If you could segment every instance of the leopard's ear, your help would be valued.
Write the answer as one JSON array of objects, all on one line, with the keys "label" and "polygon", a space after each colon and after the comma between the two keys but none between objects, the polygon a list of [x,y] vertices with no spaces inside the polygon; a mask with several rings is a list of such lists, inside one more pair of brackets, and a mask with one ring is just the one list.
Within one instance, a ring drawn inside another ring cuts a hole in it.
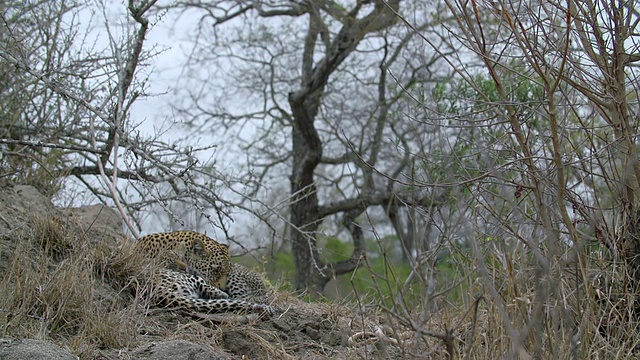
[{"label": "leopard's ear", "polygon": [[192,250],[193,250],[195,254],[203,254],[204,252],[204,245],[201,239],[195,239],[193,242],[192,246]]}]

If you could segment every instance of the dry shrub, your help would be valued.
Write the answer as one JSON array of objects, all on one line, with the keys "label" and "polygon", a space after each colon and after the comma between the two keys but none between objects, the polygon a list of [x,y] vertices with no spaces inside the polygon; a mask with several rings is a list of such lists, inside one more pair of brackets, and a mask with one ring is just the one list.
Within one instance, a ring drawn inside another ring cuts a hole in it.
[{"label": "dry shrub", "polygon": [[640,290],[631,285],[630,276],[622,263],[609,263],[604,269],[600,268],[593,271],[595,273],[593,282],[594,292],[593,298],[595,303],[591,321],[593,325],[586,336],[592,340],[587,344],[590,355],[602,358],[636,358],[640,353],[640,305],[638,301]]},{"label": "dry shrub", "polygon": [[111,283],[114,287],[123,289],[135,294],[144,284],[138,284],[138,279],[150,279],[152,274],[158,269],[158,264],[153,260],[148,259],[144,254],[136,250],[135,246],[135,242],[125,238],[119,248],[106,254],[103,258],[97,271],[101,274],[106,282]]},{"label": "dry shrub", "polygon": [[[640,306],[637,301],[640,291],[631,287],[630,275],[625,273],[625,266],[621,262],[615,266],[605,255],[593,250],[582,264],[557,261],[546,271],[542,271],[529,251],[512,251],[510,258],[489,251],[485,252],[482,259],[460,265],[465,270],[455,277],[443,278],[429,291],[429,277],[416,277],[415,281],[422,282],[424,300],[421,304],[404,301],[402,293],[396,293],[390,306],[381,306],[386,316],[381,324],[362,326],[362,331],[375,344],[382,344],[388,336],[387,345],[400,349],[403,358],[421,358],[428,357],[457,359],[542,358],[566,359],[585,358],[637,358],[640,354]],[[387,286],[388,280],[382,276],[375,279],[373,288]],[[358,303],[370,318],[370,304]],[[487,271],[479,271],[481,261]],[[594,282],[593,273],[602,279]]]}]

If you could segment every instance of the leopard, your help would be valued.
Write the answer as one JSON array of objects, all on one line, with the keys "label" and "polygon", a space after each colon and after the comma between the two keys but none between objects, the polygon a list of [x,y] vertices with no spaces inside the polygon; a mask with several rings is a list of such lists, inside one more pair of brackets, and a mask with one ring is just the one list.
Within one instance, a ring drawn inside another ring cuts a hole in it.
[{"label": "leopard", "polygon": [[266,287],[263,277],[257,272],[240,264],[232,263],[231,270],[229,273],[227,284],[221,288],[231,297],[257,303],[272,303],[274,299],[274,292]]},{"label": "leopard", "polygon": [[202,277],[215,287],[224,287],[227,283],[227,278],[232,266],[229,246],[221,243],[203,234],[189,230],[182,230],[170,232],[149,234],[137,240],[136,249],[144,253],[149,257],[161,260],[163,268],[178,271],[184,271]]},{"label": "leopard", "polygon": [[254,300],[266,300],[266,289],[259,274],[252,274],[253,270],[247,269],[238,264],[232,264],[228,245],[219,242],[207,236],[191,230],[183,230],[171,232],[146,235],[138,240],[136,248],[150,258],[159,258],[162,262],[162,268],[153,282],[153,297],[157,304],[200,313],[243,312],[257,312],[271,316],[276,310],[271,306]]}]

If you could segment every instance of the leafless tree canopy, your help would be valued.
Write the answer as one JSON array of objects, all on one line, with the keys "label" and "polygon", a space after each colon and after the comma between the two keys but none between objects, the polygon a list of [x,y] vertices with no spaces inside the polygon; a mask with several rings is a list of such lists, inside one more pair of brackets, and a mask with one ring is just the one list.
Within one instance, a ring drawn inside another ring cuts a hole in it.
[{"label": "leafless tree canopy", "polygon": [[[102,42],[90,37],[86,21],[98,16],[99,7],[89,7],[73,1],[10,1],[1,4],[2,14],[0,33],[2,40],[0,46],[2,92],[0,120],[0,180],[4,183],[29,183],[53,195],[74,179],[105,203],[117,206],[124,217],[133,219],[128,224],[131,231],[136,235],[140,226],[135,224],[142,210],[149,210],[169,202],[189,202],[206,215],[209,208],[219,208],[223,205],[213,191],[217,176],[196,160],[196,155],[201,149],[185,148],[142,136],[137,128],[143,119],[130,119],[130,110],[135,101],[146,96],[145,79],[140,77],[139,70],[150,57],[157,54],[145,49],[145,39],[150,27],[148,11],[156,1],[129,1],[126,8],[127,25],[118,30],[107,22],[97,35]],[[121,30],[125,31],[122,38],[114,34]]]}]

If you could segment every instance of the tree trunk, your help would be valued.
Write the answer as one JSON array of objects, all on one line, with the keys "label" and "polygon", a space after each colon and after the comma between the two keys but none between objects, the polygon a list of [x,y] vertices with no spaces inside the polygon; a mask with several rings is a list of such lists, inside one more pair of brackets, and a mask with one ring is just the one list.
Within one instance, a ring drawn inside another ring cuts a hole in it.
[{"label": "tree trunk", "polygon": [[[372,11],[362,18],[356,17],[364,4],[360,2],[346,16],[341,29],[332,41],[324,43],[327,47],[325,55],[320,61],[314,63],[315,46],[317,37],[322,33],[321,19],[315,16],[317,9],[309,13],[309,27],[303,55],[301,88],[289,94],[289,102],[293,117],[292,126],[293,159],[291,179],[291,204],[292,247],[297,273],[295,287],[300,294],[306,292],[314,296],[320,295],[327,282],[334,276],[354,270],[357,266],[357,259],[364,250],[362,231],[354,225],[355,214],[360,214],[363,209],[350,209],[344,216],[345,223],[354,238],[354,253],[351,259],[333,264],[325,264],[321,262],[316,245],[316,234],[321,221],[326,214],[321,212],[315,186],[314,173],[322,157],[322,143],[314,124],[324,90],[330,76],[336,69],[355,49],[366,34],[384,29],[395,23],[397,19],[394,12],[398,12],[400,0],[386,2],[377,3]],[[308,4],[313,7],[313,1]]]},{"label": "tree trunk", "polygon": [[323,266],[318,258],[315,237],[320,222],[319,213],[319,205],[314,178],[314,173],[322,155],[322,145],[318,134],[314,126],[314,121],[319,103],[319,96],[301,96],[297,94],[290,94],[289,101],[293,112],[294,124],[292,128],[293,154],[292,174],[290,179],[292,199],[291,211],[292,237],[292,247],[297,273],[295,283],[297,291],[301,292],[308,291],[313,297],[321,294],[326,282],[321,279],[325,277],[319,271]]}]

